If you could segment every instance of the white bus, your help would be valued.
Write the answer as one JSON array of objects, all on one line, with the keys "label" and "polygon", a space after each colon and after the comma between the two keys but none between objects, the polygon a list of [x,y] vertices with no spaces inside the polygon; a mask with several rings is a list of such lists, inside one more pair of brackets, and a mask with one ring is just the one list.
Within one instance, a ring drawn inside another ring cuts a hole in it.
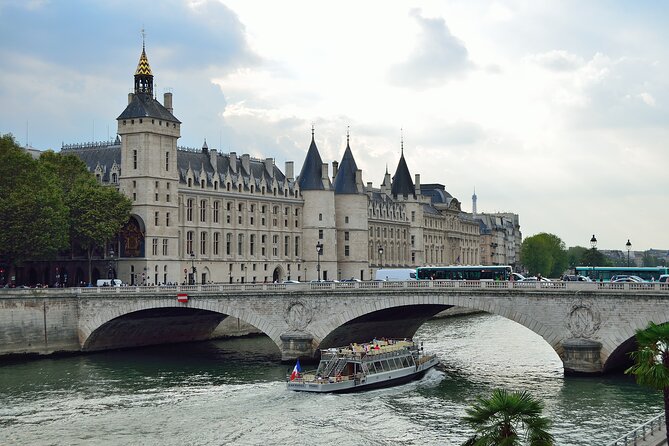
[{"label": "white bus", "polygon": [[377,270],[375,276],[375,280],[380,281],[409,281],[416,280],[416,270],[411,268],[383,268]]}]

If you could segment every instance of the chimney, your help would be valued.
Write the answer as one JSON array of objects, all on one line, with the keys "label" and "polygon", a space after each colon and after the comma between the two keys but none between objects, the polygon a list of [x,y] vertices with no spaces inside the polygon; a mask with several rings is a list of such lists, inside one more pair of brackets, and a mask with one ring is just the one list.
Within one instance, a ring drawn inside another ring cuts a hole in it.
[{"label": "chimney", "polygon": [[236,174],[237,172],[237,159],[236,152],[230,152],[229,156],[230,164],[230,170],[234,173]]},{"label": "chimney", "polygon": [[323,175],[321,176],[322,180],[328,180],[328,167],[327,163],[322,163],[321,174]]},{"label": "chimney", "polygon": [[287,179],[292,181],[294,178],[294,165],[293,161],[286,161],[285,164],[285,175]]},{"label": "chimney", "polygon": [[209,150],[210,162],[215,172],[217,172],[217,150],[215,149],[211,149]]},{"label": "chimney", "polygon": [[362,171],[361,169],[357,169],[355,173],[355,180],[356,188],[360,194],[364,192],[364,187],[362,179]]},{"label": "chimney", "polygon": [[333,179],[336,178],[338,171],[338,163],[337,161],[333,161],[332,163],[333,169]]},{"label": "chimney", "polygon": [[171,113],[173,113],[172,97],[172,93],[171,92],[168,92],[164,93],[164,107]]},{"label": "chimney", "polygon": [[272,158],[266,158],[264,162],[265,168],[267,172],[270,176],[272,178],[274,178],[274,159]]},{"label": "chimney", "polygon": [[128,104],[130,104],[131,103],[134,96],[135,95],[131,92],[132,93],[128,93]]},{"label": "chimney", "polygon": [[415,192],[417,196],[420,195],[421,195],[420,187],[420,174],[415,174]]},{"label": "chimney", "polygon": [[248,154],[243,154],[241,160],[242,166],[247,174],[250,174],[250,155]]},{"label": "chimney", "polygon": [[366,192],[370,197],[372,196],[373,188],[372,182],[367,182],[367,185]]}]

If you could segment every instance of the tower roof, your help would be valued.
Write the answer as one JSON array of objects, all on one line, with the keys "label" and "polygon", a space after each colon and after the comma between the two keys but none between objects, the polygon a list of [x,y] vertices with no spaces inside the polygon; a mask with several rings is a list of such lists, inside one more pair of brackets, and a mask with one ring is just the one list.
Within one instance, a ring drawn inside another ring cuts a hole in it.
[{"label": "tower roof", "polygon": [[401,196],[407,197],[410,195],[415,198],[415,188],[403,154],[403,147],[401,156],[395,173],[392,180],[391,193],[394,197]]},{"label": "tower roof", "polygon": [[312,131],[312,139],[298,179],[298,183],[301,190],[325,190],[322,179],[322,161],[319,152],[315,143],[313,129]]},{"label": "tower roof", "polygon": [[143,48],[135,74],[136,75],[147,75],[152,76],[152,74],[148,59],[146,55],[145,48],[143,44]]},{"label": "tower roof", "polygon": [[357,194],[358,192],[356,181],[356,173],[358,169],[349,144],[347,135],[347,145],[336,176],[334,180],[334,185],[335,194]]}]

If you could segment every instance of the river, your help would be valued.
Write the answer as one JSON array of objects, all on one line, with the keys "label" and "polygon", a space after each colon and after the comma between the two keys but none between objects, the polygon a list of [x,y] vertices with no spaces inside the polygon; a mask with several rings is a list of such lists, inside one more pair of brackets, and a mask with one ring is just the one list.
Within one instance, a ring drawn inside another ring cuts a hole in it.
[{"label": "river", "polygon": [[498,316],[481,314],[431,321],[423,325],[415,337],[424,341],[426,350],[436,352],[443,364],[442,370],[432,370],[421,380],[393,388],[346,395],[305,394],[286,391],[284,380],[293,365],[281,364],[278,349],[266,336],[31,360],[15,359],[0,363],[0,444],[23,445],[315,445],[461,445],[471,432],[459,420],[477,396],[489,396],[493,389],[527,390],[545,403],[544,415],[551,419],[557,446],[603,446],[663,410],[661,393],[640,387],[628,376],[584,378],[563,376],[561,361],[544,340],[522,326]]}]

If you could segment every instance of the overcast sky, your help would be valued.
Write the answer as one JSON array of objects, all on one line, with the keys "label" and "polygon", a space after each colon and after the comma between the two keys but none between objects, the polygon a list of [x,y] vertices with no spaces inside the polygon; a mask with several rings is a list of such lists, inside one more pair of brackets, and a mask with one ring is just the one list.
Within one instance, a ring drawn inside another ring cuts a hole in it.
[{"label": "overcast sky", "polygon": [[379,186],[386,168],[393,174],[400,155],[400,134],[404,134],[404,152],[411,175],[420,174],[422,183],[441,183],[471,213],[473,189],[477,192],[479,212],[511,212],[519,214],[524,237],[544,231],[558,235],[569,246],[587,246],[594,233],[601,249],[624,249],[629,238],[634,250],[669,249],[669,44],[669,7],[665,2],[581,1],[361,1],[137,0],[0,0],[0,133],[12,133],[20,143],[43,149],[115,137],[117,117],[125,107],[142,46],[141,28],[146,30],[146,48],[159,100],[166,89],[174,93],[174,114],[183,122],[180,146],[201,147],[206,137],[208,147],[274,159],[283,170],[285,160],[295,160],[295,173],[299,172],[315,125],[316,141],[324,162],[341,161],[349,125],[352,151],[365,181]]}]

